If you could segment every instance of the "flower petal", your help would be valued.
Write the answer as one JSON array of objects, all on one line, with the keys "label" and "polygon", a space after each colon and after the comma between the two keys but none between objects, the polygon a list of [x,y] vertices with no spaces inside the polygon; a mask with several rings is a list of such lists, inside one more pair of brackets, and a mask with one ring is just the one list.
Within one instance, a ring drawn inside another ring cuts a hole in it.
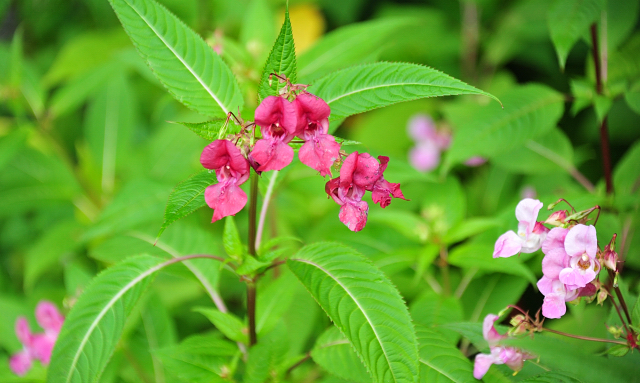
[{"label": "flower petal", "polygon": [[499,237],[496,242],[494,248],[493,258],[504,257],[509,257],[519,253],[522,247],[522,238],[512,231],[508,231]]},{"label": "flower petal", "polygon": [[26,350],[23,350],[11,356],[9,363],[10,368],[16,375],[20,376],[24,376],[30,369],[32,365],[32,358]]},{"label": "flower petal", "polygon": [[414,148],[412,148],[409,153],[409,162],[416,170],[425,172],[436,168],[440,161],[440,150],[432,141],[419,142]]},{"label": "flower petal", "polygon": [[301,162],[306,165],[320,172],[323,177],[330,174],[331,167],[335,161],[339,158],[340,144],[336,142],[333,136],[326,134],[321,134],[305,142],[299,151],[298,155]]},{"label": "flower petal", "polygon": [[291,163],[294,153],[293,149],[281,141],[276,139],[259,139],[250,154],[251,158],[259,165],[257,171],[281,170],[282,169]]},{"label": "flower petal", "polygon": [[546,237],[541,247],[544,254],[548,254],[552,250],[556,248],[562,248],[564,253],[564,242],[567,235],[569,231],[569,229],[557,227],[552,229],[548,232]]},{"label": "flower petal", "polygon": [[568,256],[563,248],[557,247],[550,251],[546,254],[542,261],[542,271],[545,277],[552,279],[558,279],[559,274],[564,268],[568,266]]},{"label": "flower petal", "polygon": [[481,354],[477,354],[475,358],[473,376],[477,379],[482,379],[489,369],[492,364],[496,363],[496,359],[493,355]]},{"label": "flower petal", "polygon": [[20,342],[26,347],[30,347],[32,342],[33,336],[30,330],[29,325],[25,317],[19,317],[16,321],[15,325],[15,329],[16,335]]},{"label": "flower petal", "polygon": [[483,325],[483,335],[484,339],[488,342],[490,346],[495,346],[499,340],[507,338],[507,335],[502,335],[498,333],[494,326],[495,320],[496,322],[500,317],[494,314],[489,314],[484,318]]},{"label": "flower petal", "polygon": [[543,206],[542,202],[536,199],[524,198],[526,199],[521,200],[516,207],[515,215],[520,224],[524,224],[526,228],[526,235],[530,234],[534,229],[537,218],[539,211]]},{"label": "flower petal", "polygon": [[48,301],[40,301],[37,306],[35,312],[36,319],[39,325],[44,329],[50,332],[59,333],[64,321],[64,317],[58,310],[56,306],[52,303]]},{"label": "flower petal", "polygon": [[556,319],[562,317],[566,312],[565,294],[557,293],[552,293],[545,296],[542,307],[542,313],[544,317],[552,319]]},{"label": "flower petal", "polygon": [[352,231],[356,232],[362,230],[366,224],[368,213],[368,204],[363,201],[358,201],[348,200],[342,206],[340,210],[339,217],[340,221],[348,227]]},{"label": "flower petal", "polygon": [[577,256],[586,253],[591,259],[595,259],[597,248],[597,236],[595,227],[591,225],[587,226],[579,224],[571,228],[565,239],[564,245],[567,253],[571,256]]},{"label": "flower petal", "polygon": [[210,186],[205,189],[205,200],[209,207],[215,210],[214,211],[212,222],[214,222],[224,217],[237,214],[246,205],[247,199],[247,195],[241,188],[237,186],[234,179],[230,179]]}]

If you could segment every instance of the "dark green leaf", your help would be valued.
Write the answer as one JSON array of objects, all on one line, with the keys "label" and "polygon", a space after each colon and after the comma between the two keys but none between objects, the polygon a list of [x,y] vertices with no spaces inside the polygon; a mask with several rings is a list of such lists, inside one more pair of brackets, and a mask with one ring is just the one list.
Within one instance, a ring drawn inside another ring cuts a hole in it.
[{"label": "dark green leaf", "polygon": [[230,313],[224,313],[216,309],[204,307],[195,307],[193,310],[206,316],[214,325],[217,329],[230,339],[237,342],[248,343],[247,330],[246,326],[234,315]]},{"label": "dark green leaf", "polygon": [[311,356],[316,363],[330,373],[352,382],[363,383],[370,383],[371,379],[365,367],[355,352],[353,348],[345,336],[341,334],[338,328],[332,326],[325,331],[318,337],[314,346],[311,352]]}]

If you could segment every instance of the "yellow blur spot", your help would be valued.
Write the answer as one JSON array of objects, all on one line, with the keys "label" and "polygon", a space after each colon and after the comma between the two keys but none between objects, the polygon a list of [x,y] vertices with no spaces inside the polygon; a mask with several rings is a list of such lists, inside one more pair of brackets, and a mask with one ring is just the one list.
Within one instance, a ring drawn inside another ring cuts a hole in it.
[{"label": "yellow blur spot", "polygon": [[[319,8],[313,4],[302,4],[289,7],[289,15],[292,26],[293,35],[295,43],[296,55],[300,54],[310,47],[317,39],[321,37],[325,29],[325,20]],[[279,25],[282,25],[284,18],[284,9],[279,16]]]}]

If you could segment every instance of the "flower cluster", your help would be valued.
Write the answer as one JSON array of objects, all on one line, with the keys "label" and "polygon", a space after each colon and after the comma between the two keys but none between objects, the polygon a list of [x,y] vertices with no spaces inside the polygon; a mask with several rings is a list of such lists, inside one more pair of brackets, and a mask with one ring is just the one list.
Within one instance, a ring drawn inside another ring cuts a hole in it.
[{"label": "flower cluster", "polygon": [[500,317],[493,314],[488,314],[485,318],[483,324],[483,333],[484,339],[488,342],[490,349],[490,354],[480,354],[476,355],[473,374],[476,379],[482,379],[489,369],[492,364],[505,364],[513,370],[517,372],[521,370],[525,360],[535,358],[535,356],[519,349],[514,347],[500,346],[498,342],[509,337],[498,333],[494,326],[495,321]]},{"label": "flower cluster", "polygon": [[400,183],[391,183],[385,180],[383,174],[390,158],[380,155],[377,160],[367,153],[354,152],[345,159],[340,170],[340,176],[332,179],[325,185],[325,190],[330,197],[341,206],[339,215],[340,221],[353,231],[359,231],[363,229],[366,223],[368,211],[368,204],[361,200],[366,191],[371,191],[374,203],[379,203],[383,209],[391,203],[391,197],[405,199],[400,189]]},{"label": "flower cluster", "polygon": [[[519,222],[518,233],[509,231],[499,237],[495,245],[493,257],[509,257],[519,253],[531,253],[541,249],[545,256],[542,261],[543,277],[536,283],[540,291],[545,297],[542,308],[542,315],[547,318],[561,318],[566,312],[566,302],[570,302],[580,297],[595,297],[598,290],[606,294],[596,279],[603,263],[612,270],[616,271],[617,255],[614,250],[615,236],[603,252],[599,252],[595,226],[585,225],[588,216],[595,208],[569,216],[566,210],[553,212],[545,222],[537,221],[538,214],[543,205],[540,201],[525,197],[516,207],[516,216]],[[549,230],[544,224],[556,226]]]},{"label": "flower cluster", "polygon": [[9,362],[11,370],[17,375],[22,376],[26,374],[31,367],[34,360],[39,360],[43,365],[47,365],[50,360],[52,351],[57,338],[63,323],[64,318],[53,303],[45,301],[41,301],[37,306],[35,312],[35,316],[38,323],[45,331],[42,333],[31,333],[27,320],[23,317],[19,317],[16,322],[15,328],[16,334],[23,346],[22,351],[12,355]]},{"label": "flower cluster", "polygon": [[[205,189],[205,201],[214,211],[212,222],[239,212],[247,204],[247,195],[239,186],[248,180],[251,167],[259,174],[264,171],[281,170],[293,161],[294,151],[290,144],[295,137],[304,142],[297,153],[301,162],[319,172],[321,176],[331,175],[331,169],[335,162],[341,159],[340,145],[332,135],[328,135],[330,108],[324,100],[307,92],[304,85],[293,85],[288,80],[275,76],[287,83],[280,96],[267,96],[255,110],[255,122],[245,124],[238,120],[242,125],[242,131],[238,134],[212,142],[202,151],[201,162],[204,167],[215,171],[218,183]],[[404,199],[399,184],[388,183],[383,177],[389,158],[381,156],[379,162],[368,154],[354,152],[345,159],[339,177],[333,179],[327,183],[326,192],[342,206],[339,219],[353,231],[360,231],[366,223],[368,204],[362,201],[365,191],[371,191],[373,200],[384,208],[390,203],[391,196]],[[253,125],[260,127],[261,138],[254,142],[254,135],[249,132]]]}]

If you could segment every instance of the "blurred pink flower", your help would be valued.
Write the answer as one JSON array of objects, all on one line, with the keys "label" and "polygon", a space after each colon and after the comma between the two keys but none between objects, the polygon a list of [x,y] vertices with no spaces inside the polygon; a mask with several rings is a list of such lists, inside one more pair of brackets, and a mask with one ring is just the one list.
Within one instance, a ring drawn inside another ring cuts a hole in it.
[{"label": "blurred pink flower", "polygon": [[440,161],[441,152],[449,147],[451,143],[451,133],[447,130],[437,130],[433,120],[430,116],[423,114],[418,114],[409,120],[408,127],[408,134],[417,144],[410,150],[409,157],[409,161],[412,166],[419,171],[428,171],[437,167]]},{"label": "blurred pink flower", "polygon": [[466,165],[472,167],[476,167],[482,165],[488,161],[483,157],[479,156],[475,156],[468,159],[463,163]]},{"label": "blurred pink flower", "polygon": [[543,205],[539,200],[525,198],[518,203],[515,215],[519,222],[517,235],[514,231],[509,231],[500,236],[496,242],[493,255],[494,258],[501,257],[510,257],[520,252],[527,253],[531,253],[537,251],[541,246],[549,230],[540,222],[536,222],[538,214]]},{"label": "blurred pink flower", "polygon": [[36,319],[39,325],[44,329],[44,333],[31,333],[27,320],[23,317],[19,317],[16,321],[15,331],[18,338],[23,346],[23,350],[11,356],[9,362],[11,370],[17,375],[22,376],[26,374],[31,367],[34,360],[38,360],[44,365],[48,365],[54,345],[56,341],[64,320],[64,318],[53,303],[46,301],[40,301],[37,306],[35,313]]}]

